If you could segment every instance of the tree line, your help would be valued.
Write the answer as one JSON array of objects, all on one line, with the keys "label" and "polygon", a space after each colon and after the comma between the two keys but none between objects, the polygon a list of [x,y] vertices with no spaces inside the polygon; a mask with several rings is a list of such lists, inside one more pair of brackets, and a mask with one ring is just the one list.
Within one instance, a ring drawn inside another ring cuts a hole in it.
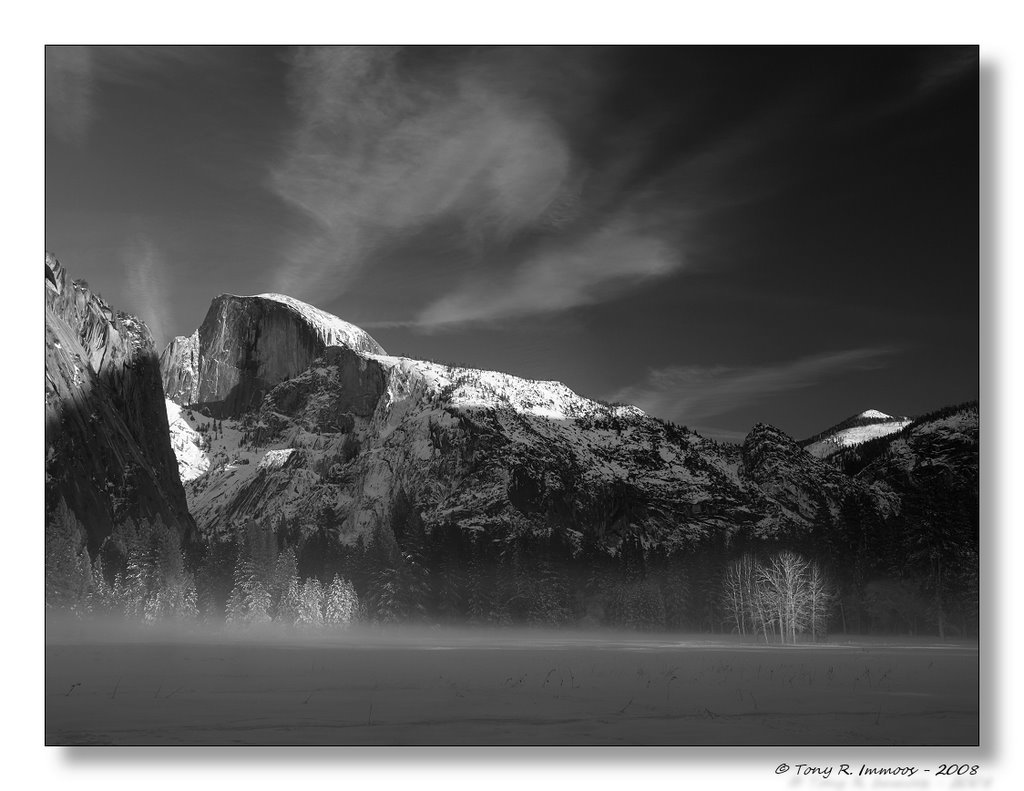
[{"label": "tree line", "polygon": [[46,605],[83,614],[104,611],[142,620],[197,619],[242,628],[274,623],[303,628],[341,628],[352,623],[463,623],[467,624],[610,627],[632,629],[734,633],[770,642],[819,640],[829,633],[901,632],[967,636],[977,631],[977,512],[971,501],[937,481],[905,499],[901,512],[883,519],[867,499],[848,498],[836,516],[823,503],[813,529],[754,540],[742,530],[685,552],[670,553],[627,535],[612,554],[592,534],[575,544],[558,529],[542,533],[505,528],[474,532],[450,523],[427,528],[412,497],[399,490],[387,521],[349,544],[342,541],[337,517],[330,508],[322,508],[311,525],[280,517],[237,524],[228,540],[208,544],[194,558],[181,551],[176,531],[159,519],[125,521],[91,558],[85,547],[84,531],[62,500],[50,511],[46,533]]}]

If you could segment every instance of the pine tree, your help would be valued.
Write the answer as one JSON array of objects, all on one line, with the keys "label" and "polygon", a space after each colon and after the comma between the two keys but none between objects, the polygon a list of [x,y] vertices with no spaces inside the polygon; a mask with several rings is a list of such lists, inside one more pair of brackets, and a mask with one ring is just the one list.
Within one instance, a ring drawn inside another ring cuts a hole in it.
[{"label": "pine tree", "polygon": [[490,576],[485,573],[484,564],[478,547],[474,547],[469,563],[467,573],[467,595],[466,612],[469,622],[473,624],[482,624],[487,622],[493,605],[492,598],[493,586]]},{"label": "pine tree", "polygon": [[151,573],[146,551],[140,542],[135,541],[129,546],[127,555],[124,588],[124,613],[127,618],[144,619],[147,613],[147,604]]},{"label": "pine tree", "polygon": [[939,473],[927,478],[922,473],[918,491],[905,497],[904,529],[902,535],[902,552],[906,568],[918,578],[921,590],[930,601],[929,614],[940,638],[944,638],[948,629],[954,625],[949,616],[958,609],[965,593],[968,601],[976,595],[977,587],[978,509],[976,490],[968,493],[960,491]]},{"label": "pine tree", "polygon": [[225,612],[225,622],[230,626],[244,626],[246,622],[246,609],[241,587],[237,586],[232,589],[227,602]]},{"label": "pine tree", "polygon": [[393,536],[390,532],[378,527],[373,530],[365,555],[367,615],[371,619],[386,622],[400,620],[401,614],[397,566],[400,562],[400,553]]},{"label": "pine tree", "polygon": [[533,580],[528,619],[531,623],[543,625],[560,625],[568,622],[571,617],[567,580],[560,566],[554,561],[542,555],[533,564],[534,570],[531,576]]},{"label": "pine tree", "polygon": [[429,570],[426,560],[426,535],[424,523],[414,503],[410,499],[407,505],[403,522],[400,527],[396,526],[396,538],[399,549],[399,559],[395,569],[397,573],[395,579],[399,601],[400,620],[420,620],[427,615],[431,583]]},{"label": "pine tree", "polygon": [[653,580],[645,579],[635,589],[633,607],[635,624],[641,628],[652,630],[659,630],[664,629],[665,621],[665,607],[660,588]]},{"label": "pine tree", "polygon": [[92,586],[92,569],[85,543],[85,530],[62,498],[57,504],[46,523],[45,536],[45,601],[47,607],[64,609],[81,614],[87,610]]},{"label": "pine tree", "polygon": [[284,623],[293,624],[297,615],[298,597],[298,569],[296,556],[293,549],[287,548],[278,555],[274,568],[268,590],[271,596],[271,614],[274,620]]},{"label": "pine tree", "polygon": [[240,550],[234,565],[232,576],[233,585],[226,604],[225,617],[226,623],[236,626],[245,625],[248,610],[244,591],[247,575],[246,562]]},{"label": "pine tree", "polygon": [[400,562],[396,570],[396,580],[400,605],[400,621],[421,621],[427,616],[430,596],[430,577],[421,552],[417,551],[407,551],[402,553]]},{"label": "pine tree", "polygon": [[297,624],[309,628],[322,628],[324,624],[324,593],[321,583],[314,576],[306,579],[299,591],[299,595]]},{"label": "pine tree", "polygon": [[92,612],[105,615],[121,614],[123,603],[118,600],[113,586],[106,578],[105,571],[101,557],[97,556],[92,565],[92,573],[93,587],[90,599],[90,608]]},{"label": "pine tree", "polygon": [[268,623],[270,618],[271,597],[259,576],[256,566],[241,552],[236,561],[233,577],[234,583],[228,602],[225,619],[231,624],[248,626]]},{"label": "pine tree", "polygon": [[270,622],[271,597],[263,583],[255,574],[249,581],[248,585],[244,588],[243,593],[245,597],[247,611],[246,620],[250,625],[259,626]]},{"label": "pine tree", "polygon": [[658,582],[664,604],[666,628],[678,630],[683,628],[687,623],[691,597],[689,582],[685,571],[679,559],[671,556],[658,578]]},{"label": "pine tree", "polygon": [[616,582],[616,570],[609,556],[602,549],[596,536],[591,531],[584,534],[583,547],[577,564],[580,569],[577,585],[581,611],[585,620],[590,623],[600,623],[609,619],[608,603]]},{"label": "pine tree", "polygon": [[243,536],[244,552],[251,565],[251,571],[266,587],[270,586],[276,563],[278,553],[276,537],[269,519],[249,520],[243,528]]},{"label": "pine tree", "polygon": [[197,585],[193,576],[188,574],[182,586],[180,602],[178,610],[180,617],[193,620],[199,618]]},{"label": "pine tree", "polygon": [[343,579],[336,574],[327,590],[324,617],[325,624],[329,627],[342,628],[351,624],[355,619],[358,603],[354,588],[349,581]]},{"label": "pine tree", "polygon": [[518,541],[513,538],[505,542],[500,551],[496,571],[495,594],[492,598],[492,609],[488,619],[493,623],[505,625],[526,620],[530,609],[530,603],[533,593],[533,587],[527,577],[528,571],[523,562],[522,549]]},{"label": "pine tree", "polygon": [[454,622],[460,618],[463,612],[465,579],[459,566],[458,559],[446,558],[440,562],[436,577],[436,606],[438,615],[443,619],[449,622]]},{"label": "pine tree", "polygon": [[149,575],[145,609],[147,621],[167,618],[190,619],[197,617],[197,595],[194,577],[186,569],[184,553],[180,547],[180,541],[177,531],[164,523],[158,514],[150,524],[148,530],[152,568]]},{"label": "pine tree", "polygon": [[209,544],[196,570],[197,607],[202,618],[208,622],[214,622],[226,614],[226,607],[233,585],[233,562],[230,544],[220,541]]},{"label": "pine tree", "polygon": [[357,537],[350,554],[350,578],[357,592],[361,598],[366,599],[370,575],[369,564],[364,536],[360,533]]},{"label": "pine tree", "polygon": [[388,566],[379,570],[374,577],[371,587],[371,600],[374,619],[382,623],[392,623],[401,622],[406,619],[405,601],[402,592],[402,585],[399,569],[395,566]]},{"label": "pine tree", "polygon": [[278,601],[276,613],[274,617],[275,621],[285,625],[291,626],[296,624],[298,620],[301,595],[301,589],[297,575],[289,580],[287,586]]}]

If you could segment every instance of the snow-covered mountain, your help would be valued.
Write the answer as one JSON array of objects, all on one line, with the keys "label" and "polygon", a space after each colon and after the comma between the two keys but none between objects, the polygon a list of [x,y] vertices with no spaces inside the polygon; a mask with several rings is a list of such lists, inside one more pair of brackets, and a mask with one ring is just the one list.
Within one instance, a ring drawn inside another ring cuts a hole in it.
[{"label": "snow-covered mountain", "polygon": [[161,516],[165,523],[176,527],[182,535],[195,532],[168,437],[167,417],[163,402],[159,367],[148,328],[134,316],[113,309],[82,281],[69,282],[61,264],[48,252],[45,257],[45,392],[46,498],[48,507],[63,499],[85,528],[93,552],[116,524],[128,518]]},{"label": "snow-covered mountain", "polygon": [[847,448],[901,431],[912,422],[910,417],[896,417],[874,409],[870,409],[850,417],[821,433],[799,443],[808,453],[819,458],[827,458]]},{"label": "snow-covered mountain", "polygon": [[[259,297],[218,297],[191,343],[176,338],[161,357],[172,422],[171,432],[192,513],[204,535],[225,535],[232,526],[253,518],[284,520],[308,531],[326,513],[344,542],[387,524],[398,492],[411,499],[427,525],[454,525],[466,531],[563,532],[572,543],[593,540],[613,552],[625,536],[673,550],[731,539],[744,530],[758,537],[807,531],[824,509],[835,515],[847,490],[868,488],[800,450],[794,441],[771,427],[756,427],[742,447],[719,444],[652,417],[633,406],[609,405],[580,396],[560,382],[529,380],[506,374],[388,355],[363,331],[300,302],[267,295]],[[335,336],[320,331],[323,327],[345,328]]]},{"label": "snow-covered mountain", "polygon": [[882,481],[898,491],[908,491],[931,485],[971,492],[977,497],[979,474],[979,407],[977,401],[945,408],[915,419],[900,433],[863,447],[840,460],[848,471],[864,482]]}]

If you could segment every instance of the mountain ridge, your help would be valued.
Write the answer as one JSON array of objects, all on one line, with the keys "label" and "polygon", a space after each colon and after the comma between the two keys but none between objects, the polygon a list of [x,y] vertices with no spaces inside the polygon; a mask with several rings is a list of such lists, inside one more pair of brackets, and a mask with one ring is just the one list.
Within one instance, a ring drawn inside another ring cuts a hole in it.
[{"label": "mountain ridge", "polygon": [[[873,492],[803,452],[792,439],[773,428],[757,425],[742,446],[724,446],[626,405],[609,405],[579,395],[560,382],[531,380],[503,373],[389,355],[345,345],[325,346],[304,371],[302,355],[283,354],[295,365],[277,369],[277,385],[264,375],[265,392],[253,393],[242,409],[220,410],[167,389],[172,402],[194,408],[182,431],[198,435],[204,414],[221,427],[214,433],[210,465],[186,483],[191,510],[207,535],[227,535],[231,523],[259,517],[300,521],[307,533],[323,509],[331,512],[345,541],[368,535],[388,521],[395,492],[402,491],[414,499],[427,524],[456,524],[467,531],[565,529],[578,545],[590,531],[612,551],[627,537],[679,549],[711,540],[726,541],[742,529],[759,538],[807,532],[823,510],[834,516],[851,489]],[[258,324],[264,315],[218,314],[216,299],[210,311],[220,323]],[[164,350],[164,382],[183,379],[174,366],[181,355]],[[193,392],[213,392],[202,380],[218,373],[202,365],[187,372],[198,382]],[[224,325],[216,337],[244,345],[249,337]],[[762,470],[768,459],[788,476],[783,486]],[[227,358],[246,359],[245,350],[225,349]],[[278,336],[300,344],[301,332]],[[310,306],[301,316],[323,313]],[[208,347],[208,357],[222,352]]]}]

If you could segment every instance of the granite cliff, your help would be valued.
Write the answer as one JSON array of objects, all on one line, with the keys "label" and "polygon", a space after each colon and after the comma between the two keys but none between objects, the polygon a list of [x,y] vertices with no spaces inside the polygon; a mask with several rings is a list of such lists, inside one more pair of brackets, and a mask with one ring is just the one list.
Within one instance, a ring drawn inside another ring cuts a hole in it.
[{"label": "granite cliff", "polygon": [[278,383],[305,370],[328,346],[343,345],[361,352],[384,353],[375,340],[362,330],[331,315],[284,295],[264,294],[256,296],[221,295],[214,300],[202,324],[191,336],[174,338],[161,355],[164,388],[168,396],[177,402],[197,405],[218,418],[235,417],[259,405],[266,393]]},{"label": "granite cliff", "polygon": [[126,519],[160,517],[184,538],[196,532],[178,473],[178,466],[168,438],[169,431],[158,362],[148,329],[138,318],[112,308],[82,281],[68,282],[65,269],[52,254],[45,254],[45,399],[46,497],[48,507],[63,499],[85,529],[92,553],[115,526]]}]

